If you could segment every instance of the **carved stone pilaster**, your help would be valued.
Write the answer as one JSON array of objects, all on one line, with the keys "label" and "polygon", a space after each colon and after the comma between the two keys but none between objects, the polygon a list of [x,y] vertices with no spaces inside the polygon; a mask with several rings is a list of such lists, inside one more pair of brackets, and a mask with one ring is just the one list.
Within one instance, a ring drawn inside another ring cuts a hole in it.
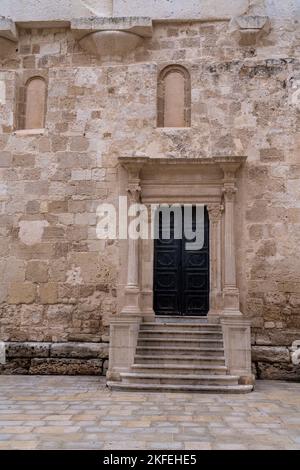
[{"label": "carved stone pilaster", "polygon": [[236,257],[235,234],[235,229],[234,225],[235,221],[235,199],[237,190],[236,185],[236,173],[241,163],[229,162],[228,163],[224,161],[221,165],[224,173],[223,186],[223,194],[225,214],[224,215],[224,278],[223,289],[224,311],[227,315],[241,316],[239,308],[239,291],[237,287],[236,270]]},{"label": "carved stone pilaster", "polygon": [[155,321],[155,313],[153,307],[153,275],[154,241],[152,235],[152,218],[154,215],[153,210],[150,204],[145,205],[147,209],[148,223],[148,238],[141,240],[141,247],[142,268],[141,279],[142,277],[141,286],[141,299],[142,313],[144,321]]},{"label": "carved stone pilaster", "polygon": [[229,289],[231,290],[236,289],[236,265],[234,224],[234,205],[236,192],[236,188],[234,183],[225,183],[223,190],[225,210],[225,269],[224,290]]},{"label": "carved stone pilaster", "polygon": [[[139,260],[140,254],[139,252],[140,240],[131,238],[129,233],[128,244],[127,269],[127,283],[125,289],[125,302],[121,313],[124,313],[132,315],[140,315],[141,311],[140,306],[140,296],[139,273]],[[142,165],[132,163],[126,166],[128,174],[128,180],[127,193],[129,205],[139,203],[141,199],[140,172]]]},{"label": "carved stone pilaster", "polygon": [[210,309],[208,315],[211,321],[217,320],[222,310],[222,259],[221,236],[221,230],[222,216],[224,209],[223,204],[208,204],[207,209],[209,214],[210,230],[210,261],[211,271],[210,302]]}]

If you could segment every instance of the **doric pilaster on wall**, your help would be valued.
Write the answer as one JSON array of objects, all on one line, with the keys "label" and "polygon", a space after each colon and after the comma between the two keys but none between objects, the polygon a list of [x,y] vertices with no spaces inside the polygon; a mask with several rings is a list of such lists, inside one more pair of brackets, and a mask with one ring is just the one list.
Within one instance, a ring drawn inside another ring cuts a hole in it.
[{"label": "doric pilaster on wall", "polygon": [[223,204],[214,203],[206,205],[209,214],[210,232],[210,309],[208,315],[210,320],[218,319],[222,310],[223,305],[222,296],[222,217],[224,210]]}]

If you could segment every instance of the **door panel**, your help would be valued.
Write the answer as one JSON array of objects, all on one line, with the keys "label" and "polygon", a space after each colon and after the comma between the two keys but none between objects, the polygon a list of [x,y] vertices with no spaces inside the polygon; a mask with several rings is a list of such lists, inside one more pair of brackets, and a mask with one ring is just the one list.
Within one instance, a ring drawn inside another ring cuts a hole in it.
[{"label": "door panel", "polygon": [[[159,239],[154,241],[154,311],[160,315],[206,315],[209,309],[209,227],[208,214],[205,207],[204,230],[205,230],[204,247],[200,250],[186,250],[186,239],[174,240],[174,220],[171,216],[170,225],[170,239],[163,239],[162,235],[166,227],[162,227],[162,221],[160,216],[159,225]],[[193,208],[193,230],[196,226],[196,215],[195,208]],[[184,206],[181,213],[184,217]]]}]

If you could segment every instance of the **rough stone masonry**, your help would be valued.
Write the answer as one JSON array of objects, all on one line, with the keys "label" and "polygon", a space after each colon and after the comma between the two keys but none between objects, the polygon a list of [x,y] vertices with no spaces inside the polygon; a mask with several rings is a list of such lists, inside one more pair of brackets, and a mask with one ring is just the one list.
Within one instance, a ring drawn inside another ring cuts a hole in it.
[{"label": "rough stone masonry", "polygon": [[[96,235],[96,209],[100,202],[115,203],[118,197],[119,155],[193,158],[223,155],[247,155],[247,162],[242,174],[237,203],[240,217],[236,233],[238,248],[237,264],[242,312],[252,321],[253,367],[258,378],[300,380],[300,369],[291,364],[289,348],[294,340],[300,339],[300,91],[300,59],[299,1],[163,2],[157,10],[152,1],[82,2],[55,2],[39,1],[40,9],[16,1],[0,3],[0,15],[11,20],[17,29],[17,36],[6,24],[0,27],[0,339],[7,342],[7,364],[0,366],[1,373],[58,374],[104,374],[107,367],[109,318],[117,312],[118,241],[99,240]],[[150,16],[153,20],[153,33],[120,60],[105,60],[84,50],[70,27],[71,19],[92,16]],[[157,128],[157,77],[160,70],[169,64],[182,64],[191,74],[191,128]],[[20,116],[24,115],[24,93],[27,80],[36,76],[44,77],[47,85],[45,126],[36,132],[19,128]],[[267,16],[270,22],[268,30],[246,31],[232,19],[243,16]]]}]

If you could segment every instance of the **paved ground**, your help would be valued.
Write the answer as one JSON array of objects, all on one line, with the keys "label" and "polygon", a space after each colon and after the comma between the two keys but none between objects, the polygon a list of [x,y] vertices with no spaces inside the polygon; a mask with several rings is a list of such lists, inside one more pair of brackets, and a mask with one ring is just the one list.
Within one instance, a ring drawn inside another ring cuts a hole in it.
[{"label": "paved ground", "polygon": [[300,449],[300,384],[262,381],[257,383],[256,392],[244,395],[223,395],[207,394],[143,393],[111,392],[105,388],[105,382],[95,377],[82,377],[0,376],[0,449],[193,449]]}]

